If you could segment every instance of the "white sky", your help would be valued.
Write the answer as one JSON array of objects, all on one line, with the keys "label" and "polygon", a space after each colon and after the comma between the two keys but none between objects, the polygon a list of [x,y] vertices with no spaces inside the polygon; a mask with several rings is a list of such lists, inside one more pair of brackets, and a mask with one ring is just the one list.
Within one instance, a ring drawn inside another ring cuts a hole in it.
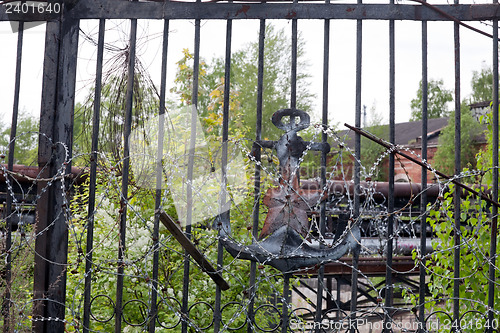
[{"label": "white sky", "polygon": [[[356,26],[355,21],[345,21],[331,20],[329,115],[332,123],[354,123],[355,99]],[[362,102],[369,110],[373,105],[387,122],[389,109],[389,24],[385,21],[364,21],[363,26],[363,71]],[[421,75],[421,22],[397,22],[396,23],[396,122],[408,121],[410,114],[410,100],[415,97]],[[39,114],[42,80],[45,29],[42,25],[25,31],[20,102],[20,107],[35,115]],[[453,22],[428,22],[428,79],[443,79],[446,87],[452,90],[454,86]],[[0,22],[0,37],[3,46],[0,55],[0,120],[4,123],[10,123],[13,101],[17,35],[13,33],[9,22]],[[479,71],[484,65],[492,66],[492,39],[461,27],[461,51],[462,99],[471,93],[470,82],[473,70]],[[319,119],[321,113],[323,50],[323,21],[319,20],[299,21],[298,27],[306,42],[306,56],[310,64],[311,89],[317,96],[315,104],[315,119]],[[140,30],[138,35],[143,46],[138,50],[138,55],[149,70],[155,83],[159,86],[161,66],[161,33],[163,29],[163,21],[139,21]],[[194,49],[194,23],[185,21],[171,21],[170,26],[168,81],[172,83],[175,72],[175,62],[181,58],[183,48]],[[82,101],[91,87],[95,68],[96,47],[92,45],[81,36],[77,81],[77,101]],[[214,56],[223,56],[225,49],[225,21],[202,21],[201,56],[208,60]],[[246,21],[235,20],[233,24],[233,50],[237,50],[247,43],[258,40],[258,20]],[[106,41],[122,47],[126,42],[129,26],[127,21],[108,21],[106,28],[112,30],[116,25],[122,33],[108,33]],[[82,21],[81,28],[97,39],[97,21]],[[273,21],[277,27],[283,27],[291,32],[291,21]],[[491,27],[484,24],[475,24],[479,28],[491,34]]]}]

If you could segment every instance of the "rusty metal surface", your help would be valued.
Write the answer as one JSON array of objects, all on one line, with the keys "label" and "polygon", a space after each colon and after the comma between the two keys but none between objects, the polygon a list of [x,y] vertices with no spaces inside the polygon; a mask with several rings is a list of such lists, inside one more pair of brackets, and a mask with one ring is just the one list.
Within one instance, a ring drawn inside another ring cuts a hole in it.
[{"label": "rusty metal surface", "polygon": [[[273,3],[255,3],[249,2],[229,3],[207,2],[152,2],[142,1],[138,2],[122,1],[90,0],[80,0],[69,14],[72,19],[94,19],[98,18],[115,19],[133,18],[138,19],[262,19],[364,19],[387,20],[393,19],[404,20],[450,21],[455,19],[460,21],[489,20],[500,18],[500,6],[496,4],[489,4],[433,5],[431,9],[430,5],[378,4],[330,4],[281,2]],[[0,21],[22,21],[26,22],[39,21],[52,21],[60,19],[60,13],[7,13],[7,8],[5,4],[0,7]]]},{"label": "rusty metal surface", "polygon": [[[31,183],[34,181],[38,181],[43,178],[42,173],[42,168],[37,166],[30,166],[15,164],[11,172],[9,172],[10,176],[20,183]],[[72,166],[71,169],[71,173],[66,176],[71,177],[78,183],[82,182],[86,176],[86,172],[84,169]],[[3,164],[1,169],[0,167],[0,182],[5,182],[5,177],[4,170],[7,166]]]},{"label": "rusty metal surface", "polygon": [[[364,275],[369,276],[379,276],[385,274],[386,270],[386,263],[384,259],[379,257],[378,258],[372,257],[360,257],[358,267],[359,271]],[[352,265],[353,257],[341,257],[338,261],[325,264],[325,275],[343,275],[350,276],[352,273]],[[415,263],[411,256],[399,256],[393,258],[392,268],[396,271],[401,272],[407,272],[413,274],[419,274],[419,267]],[[313,267],[313,268],[300,271],[294,274],[298,276],[307,276],[311,274],[315,275],[317,271],[317,267]]]}]

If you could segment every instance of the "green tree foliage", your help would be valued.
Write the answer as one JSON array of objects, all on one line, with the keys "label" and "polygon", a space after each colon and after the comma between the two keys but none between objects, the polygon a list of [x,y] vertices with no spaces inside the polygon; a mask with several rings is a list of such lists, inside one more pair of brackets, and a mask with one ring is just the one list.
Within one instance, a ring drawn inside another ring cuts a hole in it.
[{"label": "green tree foliage", "polygon": [[25,111],[21,111],[18,116],[17,131],[15,141],[11,143],[10,140],[11,129],[10,125],[0,123],[0,152],[5,154],[5,164],[8,160],[8,153],[10,144],[15,144],[14,161],[15,164],[31,165],[37,165],[38,143],[39,120]]},{"label": "green tree foliage", "polygon": [[[200,59],[199,74],[198,79],[199,83],[197,105],[198,116],[206,139],[210,142],[217,144],[218,139],[220,144],[220,137],[222,128],[224,97],[224,72],[214,65],[208,66],[204,59]],[[167,114],[176,114],[179,109],[188,106],[192,104],[193,61],[194,55],[187,49],[183,49],[183,56],[177,63],[177,69],[173,87],[170,91],[176,95],[177,99],[168,101]],[[242,118],[242,114],[240,104],[240,96],[238,92],[233,89],[230,92],[229,108],[230,120],[229,131],[232,138],[241,138],[248,130]]]},{"label": "green tree foliage", "polygon": [[469,99],[471,104],[474,103],[488,101],[492,100],[493,84],[493,71],[491,67],[486,67],[484,65],[480,71],[473,71],[473,77],[471,83],[473,91]]},{"label": "green tree foliage", "polygon": [[[460,254],[460,280],[459,293],[461,314],[470,313],[462,319],[461,323],[463,332],[484,332],[488,324],[482,315],[487,313],[489,279],[488,274],[490,245],[491,241],[490,234],[490,209],[486,207],[485,203],[470,196],[461,201]],[[453,186],[451,186],[440,205],[432,206],[427,221],[433,230],[435,237],[432,242],[434,248],[439,250],[427,255],[426,267],[432,278],[428,281],[428,289],[431,295],[426,299],[425,308],[429,311],[444,310],[448,313],[452,313],[453,303],[452,297],[454,288],[454,235],[456,231],[454,217]],[[443,313],[436,313],[431,320],[441,320],[441,324],[448,317]],[[500,294],[495,292],[495,310],[500,302]],[[421,263],[418,254],[415,250],[413,255],[417,265]],[[500,272],[497,267],[495,274],[497,281],[500,277]],[[438,332],[450,331],[440,326]],[[412,295],[416,305],[416,295]]]},{"label": "green tree foliage", "polygon": [[[262,129],[262,139],[277,140],[283,133],[271,123],[271,116],[276,110],[290,107],[291,65],[291,39],[286,36],[284,29],[277,30],[274,26],[267,24],[264,48],[264,73]],[[253,42],[242,50],[236,52],[232,58],[232,66],[231,81],[234,88],[238,93],[244,122],[250,129],[249,137],[253,136],[256,125],[257,91],[258,42]],[[311,110],[313,95],[308,89],[310,75],[307,71],[308,65],[304,59],[305,49],[305,42],[299,35],[297,54],[297,107],[307,112]],[[218,67],[222,69],[222,59],[218,59]]]},{"label": "green tree foliage", "polygon": [[[384,147],[377,143],[362,136],[361,141],[361,164],[365,169],[365,174],[375,180],[380,180],[378,181],[386,180],[386,174],[380,164],[379,159],[386,149]],[[375,105],[373,105],[370,110],[370,117],[367,123],[365,130],[377,137],[385,140],[389,140],[389,129],[387,125],[383,125],[383,119],[380,113],[376,111]]]},{"label": "green tree foliage", "polygon": [[[462,167],[476,168],[476,155],[479,149],[474,143],[478,135],[481,131],[481,125],[473,117],[470,109],[464,102],[461,107],[461,163]],[[436,169],[446,174],[450,175],[454,174],[455,145],[454,141],[455,135],[455,125],[454,112],[452,112],[447,126],[443,129],[439,138],[439,145],[434,158],[434,165]]]},{"label": "green tree foliage", "polygon": [[[447,117],[450,112],[448,105],[449,102],[453,101],[453,96],[452,91],[445,88],[442,78],[439,80],[430,80],[428,83],[428,118],[436,118]],[[422,81],[420,81],[416,99],[411,99],[411,114],[410,121],[422,120]]]},{"label": "green tree foliage", "polygon": [[[481,126],[473,117],[470,108],[467,104],[478,102],[491,100],[492,92],[492,69],[483,67],[480,72],[474,70],[471,82],[472,93],[467,102],[464,100],[461,105],[461,163],[463,167],[475,168],[477,160],[476,155],[480,149],[475,144],[478,134],[481,133]],[[448,124],[443,130],[439,139],[439,147],[434,158],[436,168],[441,171],[447,174],[454,174],[455,144],[454,146],[455,129],[454,112],[452,112]]]},{"label": "green tree foliage", "polygon": [[[460,203],[460,277],[459,294],[461,315],[469,313],[470,317],[465,316],[461,323],[467,326],[460,329],[466,332],[483,332],[490,327],[483,316],[475,314],[486,314],[488,309],[489,264],[490,260],[492,214],[491,207],[472,195],[462,199]],[[431,206],[427,220],[434,233],[433,247],[439,250],[427,255],[426,267],[431,276],[428,285],[431,296],[426,301],[425,308],[434,312],[438,307],[451,313],[453,305],[452,295],[454,287],[454,250],[456,245],[454,241],[454,234],[458,232],[455,226],[453,191],[453,185],[450,185],[441,202]],[[474,181],[475,185],[483,188],[487,191],[491,191],[492,181],[492,143],[493,131],[490,112],[483,121],[487,126],[486,136],[487,140],[487,149],[479,151],[473,160],[476,164],[472,165],[482,172],[475,179],[469,178]],[[484,69],[480,72],[474,72],[472,83],[473,93],[470,99],[473,102],[488,100],[492,90],[486,87],[490,70]],[[454,132],[452,123],[445,128],[443,139],[450,142],[441,146],[437,152],[443,155],[442,163],[453,164],[448,161],[453,161],[453,142]],[[462,105],[462,140],[465,133],[469,139],[480,131],[467,126],[467,122],[479,126],[477,122],[470,118],[469,108]],[[500,294],[495,291],[494,308],[496,311],[500,302]],[[413,255],[419,265],[422,259],[415,250]],[[500,277],[500,271],[497,266],[495,270],[495,278],[497,282]],[[437,313],[434,319],[446,320],[445,315]],[[496,249],[500,248],[500,238],[497,239]],[[446,165],[439,165],[442,169],[446,170]],[[412,295],[415,304],[417,304],[415,295]]]},{"label": "green tree foliage", "polygon": [[[266,30],[264,58],[263,110],[262,125],[262,139],[277,140],[283,133],[271,123],[271,116],[276,110],[290,107],[291,65],[291,40],[287,36],[284,29],[277,29],[272,25],[267,25]],[[258,64],[258,42],[252,42],[240,50],[234,52],[231,59],[231,104],[230,109],[231,127],[239,128],[243,136],[250,138],[255,136],[257,102]],[[200,59],[198,111],[201,117],[206,119],[210,114],[220,114],[222,110],[224,67],[224,58],[216,58],[208,65],[206,61]],[[187,105],[191,104],[192,84],[192,60],[193,56],[188,50],[184,50],[184,57],[177,63],[178,67],[175,82],[175,87],[170,91],[177,94],[180,105]],[[312,102],[314,95],[308,90],[308,80],[311,76],[307,71],[308,63],[304,60],[305,48],[305,41],[299,37],[298,47],[297,101],[297,107],[307,112],[312,109]]]}]

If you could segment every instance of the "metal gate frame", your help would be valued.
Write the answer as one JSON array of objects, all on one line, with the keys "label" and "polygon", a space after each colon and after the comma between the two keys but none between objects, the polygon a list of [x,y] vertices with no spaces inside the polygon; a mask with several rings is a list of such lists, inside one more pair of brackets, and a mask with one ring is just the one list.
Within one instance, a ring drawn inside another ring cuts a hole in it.
[{"label": "metal gate frame", "polygon": [[[324,20],[324,50],[322,123],[328,125],[328,89],[330,20],[344,19],[357,21],[356,96],[356,127],[361,127],[362,24],[364,20],[383,20],[389,23],[390,141],[394,144],[395,112],[395,20],[407,20],[420,21],[422,26],[422,74],[423,110],[422,133],[427,133],[427,21],[454,21],[455,36],[455,119],[456,137],[460,137],[460,25],[468,27],[464,22],[484,20],[493,21],[491,37],[493,45],[493,108],[494,112],[493,125],[494,177],[492,199],[498,202],[498,25],[500,6],[497,0],[490,4],[461,4],[456,0],[453,5],[430,5],[423,1],[415,0],[419,5],[397,4],[392,0],[387,4],[365,4],[360,0],[353,4],[321,3],[279,1],[258,3],[247,1],[227,2],[152,2],[94,0],[64,1],[62,13],[58,14],[47,13],[7,14],[5,5],[0,7],[0,21],[19,21],[15,100],[11,135],[15,138],[18,108],[24,22],[47,21],[41,114],[39,151],[38,162],[44,171],[43,179],[55,178],[64,168],[69,174],[71,165],[65,163],[65,153],[53,154],[54,142],[64,142],[71,157],[73,116],[79,27],[79,19],[100,19],[97,64],[96,99],[100,97],[105,19],[131,19],[129,69],[129,78],[127,94],[127,119],[131,116],[133,87],[131,78],[134,72],[135,46],[138,19],[164,20],[163,59],[167,57],[168,29],[169,20],[195,19],[195,63],[192,105],[197,105],[200,34],[201,20],[226,20],[226,70],[224,95],[225,101],[229,99],[229,77],[233,20],[260,19],[260,52],[256,140],[261,140],[263,63],[263,42],[266,19],[292,20],[292,49],[297,51],[297,24],[302,19]],[[64,201],[65,179],[57,179],[48,191],[44,190],[47,184],[39,183],[37,208],[38,230],[49,230],[39,236],[36,242],[36,251],[49,260],[35,260],[35,272],[33,330],[37,332],[63,332],[65,312],[65,282],[68,238],[64,218],[69,205]],[[494,308],[497,219],[498,208],[493,205],[489,277],[488,320],[493,321]],[[92,221],[90,221],[86,260],[87,267],[83,330],[88,332],[91,277]],[[390,308],[392,304],[392,239],[389,237],[386,276],[387,291],[384,306]],[[459,319],[459,306],[460,248],[455,247],[455,278],[453,318]],[[122,320],[120,291],[123,286],[123,269],[118,268],[118,293],[116,306],[115,331],[120,333]],[[320,322],[322,317],[324,266],[318,270],[318,280],[316,321]],[[394,210],[394,153],[389,159],[389,212]],[[297,55],[295,51],[292,55],[291,108],[296,106],[296,65]],[[221,320],[220,288],[216,289],[216,297],[214,331],[219,332]],[[150,319],[149,332],[155,332],[156,300],[156,288],[153,288],[153,299],[149,311]],[[358,271],[352,269],[352,310],[356,309]],[[163,60],[160,110],[164,110],[166,64]],[[460,140],[455,140],[455,172],[460,174]],[[223,141],[228,139],[228,105],[227,101],[224,108]],[[120,226],[122,241],[126,239],[126,207],[124,203]],[[127,194],[128,159],[124,159],[122,193]],[[95,196],[96,155],[91,168],[91,190]],[[419,320],[424,323],[424,293],[420,293]],[[360,185],[360,165],[355,161],[355,187]],[[256,263],[251,262],[250,287],[255,284]],[[427,136],[422,134],[422,160],[426,160]],[[420,269],[420,289],[425,290],[426,269]],[[153,281],[158,277],[158,252],[155,251]],[[287,331],[288,314],[284,306],[282,331]],[[460,205],[455,205],[455,224],[460,225]],[[359,214],[360,203],[358,193],[354,199],[355,216]],[[325,182],[326,155],[322,155],[322,181]],[[423,168],[421,183],[423,188],[427,187],[427,174]],[[360,135],[356,134],[356,155],[360,154]],[[358,268],[359,247],[354,255],[353,267]],[[259,165],[255,172],[256,189],[259,188]],[[393,233],[393,218],[389,218],[388,235]],[[421,238],[421,250],[425,251],[426,240],[424,232]],[[189,284],[185,281],[183,298],[187,299]],[[426,229],[426,214],[421,219],[421,231]],[[8,160],[9,171],[13,166],[13,149]],[[8,301],[3,304],[4,315],[8,316],[9,306]],[[125,138],[130,134],[130,119],[126,124]],[[425,192],[420,208],[425,212],[426,203]],[[154,234],[158,236],[158,218],[156,216]],[[289,285],[285,282],[284,295],[290,294]],[[456,202],[460,201],[459,188],[454,193]],[[89,204],[89,213],[94,210],[94,199]],[[183,301],[182,312],[187,313],[187,302]],[[12,209],[12,200],[8,200],[7,212]],[[251,306],[248,312],[250,320],[254,314]],[[98,134],[98,126],[94,126],[94,139]],[[125,145],[124,155],[128,156],[129,146]],[[258,216],[254,215],[254,226],[258,225]],[[455,234],[455,243],[460,244],[459,235]],[[187,332],[187,324],[183,322],[182,331]],[[10,231],[9,227],[7,249],[10,243]],[[326,143],[327,137],[323,133],[322,141]],[[97,115],[93,124],[99,124]],[[223,249],[219,246],[219,259]],[[254,197],[261,197],[258,190]],[[326,211],[322,208],[323,221]],[[10,279],[8,267],[6,279]],[[98,111],[99,101],[94,108]],[[186,264],[189,273],[189,260]]]}]

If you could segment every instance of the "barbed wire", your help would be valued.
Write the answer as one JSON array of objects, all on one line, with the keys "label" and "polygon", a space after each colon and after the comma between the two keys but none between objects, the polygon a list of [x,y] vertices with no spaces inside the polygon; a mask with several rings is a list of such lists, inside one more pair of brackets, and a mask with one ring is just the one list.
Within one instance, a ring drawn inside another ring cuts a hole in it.
[{"label": "barbed wire", "polygon": [[[459,245],[468,261],[477,266],[460,277],[461,282],[482,276],[484,283],[491,282],[486,269],[491,265],[497,277],[500,273],[496,259],[485,246],[484,232],[494,218],[485,206],[480,204],[477,212],[463,212],[481,219],[476,225],[463,223],[464,230],[457,230],[453,216],[449,216],[448,191],[453,181],[484,175],[484,170],[467,170],[448,179],[441,179],[433,167],[416,152],[407,147],[395,147],[420,159],[431,171],[437,182],[414,193],[405,160],[395,159],[409,180],[407,194],[393,212],[387,209],[387,199],[379,189],[374,175],[394,149],[384,150],[372,165],[364,165],[339,133],[330,128],[319,126],[299,159],[301,164],[311,152],[313,142],[318,142],[322,133],[326,133],[331,143],[340,149],[327,166],[327,180],[324,186],[315,178],[310,181],[317,186],[320,197],[327,196],[326,206],[329,223],[326,234],[319,233],[318,217],[311,217],[308,230],[299,247],[315,243],[326,248],[335,248],[349,235],[354,226],[361,226],[363,237],[357,241],[361,249],[361,260],[376,260],[384,273],[374,277],[374,273],[352,263],[352,252],[339,259],[317,261],[338,268],[336,280],[340,293],[333,288],[332,274],[320,282],[315,277],[315,270],[297,269],[281,272],[267,265],[280,255],[269,253],[265,261],[256,263],[256,277],[254,286],[249,285],[250,264],[226,253],[222,267],[216,264],[221,237],[209,218],[193,225],[191,240],[231,285],[230,291],[221,293],[221,332],[242,331],[249,327],[256,332],[281,332],[283,308],[289,313],[289,328],[294,331],[309,331],[318,326],[325,332],[345,330],[355,323],[362,328],[384,323],[408,331],[417,331],[419,323],[417,315],[420,305],[426,308],[426,331],[438,324],[441,331],[452,331],[451,296],[426,296],[426,304],[418,304],[418,278],[418,272],[424,269],[431,280],[426,287],[435,288],[433,279],[448,279],[452,284],[455,278],[435,261],[440,257],[453,258],[453,251]],[[155,216],[154,197],[156,188],[139,188],[134,174],[129,182],[135,187],[132,195],[123,196],[121,185],[120,165],[125,160],[115,161],[104,151],[70,156],[68,147],[60,143],[52,143],[63,156],[52,177],[41,176],[47,171],[43,168],[33,177],[0,165],[0,173],[5,178],[6,194],[12,198],[13,208],[9,215],[2,217],[2,236],[5,232],[6,220],[18,216],[10,250],[3,247],[0,259],[4,264],[9,252],[12,256],[12,281],[1,286],[10,291],[11,316],[16,317],[14,331],[29,331],[33,321],[61,321],[69,331],[82,331],[84,306],[83,296],[86,276],[92,275],[91,331],[108,332],[114,323],[117,265],[125,267],[124,306],[124,332],[145,330],[152,318],[149,310],[153,293],[157,293],[159,310],[155,321],[159,329],[178,330],[182,322],[195,332],[207,332],[213,329],[215,294],[212,282],[190,257],[191,267],[188,277],[184,275],[184,250],[166,230],[161,230],[157,245],[153,237]],[[37,239],[54,227],[59,215],[40,231],[24,221],[26,214],[38,214],[36,206],[42,196],[54,186],[59,187],[65,207],[62,212],[69,236],[67,263],[56,263],[37,252],[34,245]],[[32,269],[34,260],[42,260],[48,264],[63,266],[66,289],[65,318],[33,318],[31,312],[35,303],[52,299],[32,299]],[[423,252],[418,245],[408,254],[412,256],[405,268],[389,267],[393,274],[404,277],[408,283],[384,284],[388,242],[397,242],[402,239],[417,240],[428,230],[419,230],[423,216],[437,224],[448,223],[451,233],[459,232],[460,244],[444,244],[433,232],[431,252]],[[263,221],[266,213],[266,207],[253,201],[253,177],[248,176],[243,188],[229,188],[231,207],[231,241],[246,245],[258,243],[251,227],[255,208]],[[237,172],[251,174],[255,165],[261,169],[261,193],[272,186],[284,190],[287,185],[280,176],[278,166],[271,157],[267,162],[255,158],[248,147],[252,140],[232,140],[229,163],[244,155],[247,163]],[[199,184],[183,177],[180,188],[193,187],[198,206],[212,217],[221,213],[210,198],[221,190],[205,193],[210,178],[220,185],[223,177],[212,169],[215,161],[199,156],[197,162],[205,177]],[[161,189],[161,209],[175,214],[174,196],[178,195],[173,175],[181,174],[184,170],[180,164],[164,165],[164,185]],[[358,296],[359,309],[352,313],[346,305],[348,289],[341,286],[343,276],[352,271],[358,272],[358,288],[363,290]],[[88,215],[89,157],[95,153],[98,157],[98,171],[95,211]],[[318,281],[325,293],[325,299],[338,305],[323,310],[322,322],[314,321],[316,298],[312,281]],[[358,216],[354,209],[354,194],[350,177],[354,163],[359,163],[363,182],[359,194],[363,199]],[[459,325],[486,325],[485,312],[463,308]],[[460,302],[493,312],[498,320],[499,308],[489,309],[486,298],[471,294],[467,297],[459,296]],[[119,244],[120,201],[127,207],[127,244]],[[415,207],[416,199],[433,186],[438,186],[438,195],[430,201],[425,211]],[[182,283],[185,278],[191,280],[187,314],[182,311]],[[398,290],[397,305],[386,306],[383,300],[388,290]],[[95,236],[93,250],[86,253],[86,237],[93,223]],[[160,253],[158,280],[152,281],[153,258],[155,253]],[[293,292],[290,302],[284,292],[284,275],[291,276],[290,284]],[[345,229],[333,229],[334,222],[340,223],[341,214],[348,216]],[[307,206],[313,216],[323,201],[319,199]],[[67,171],[70,164],[80,165],[81,174],[73,175]],[[394,218],[394,232],[389,235],[387,229],[389,215]],[[125,248],[123,262],[116,259],[119,245]],[[87,272],[83,263],[92,253],[92,266]],[[143,161],[156,157],[138,153],[133,157]],[[339,180],[342,190],[331,190],[330,185]],[[303,175],[305,170],[297,168],[291,172]],[[295,195],[307,202],[299,191],[294,190]],[[376,240],[374,246],[365,242],[368,238]],[[298,248],[286,254],[292,256]],[[243,192],[244,201],[238,197]]]}]

